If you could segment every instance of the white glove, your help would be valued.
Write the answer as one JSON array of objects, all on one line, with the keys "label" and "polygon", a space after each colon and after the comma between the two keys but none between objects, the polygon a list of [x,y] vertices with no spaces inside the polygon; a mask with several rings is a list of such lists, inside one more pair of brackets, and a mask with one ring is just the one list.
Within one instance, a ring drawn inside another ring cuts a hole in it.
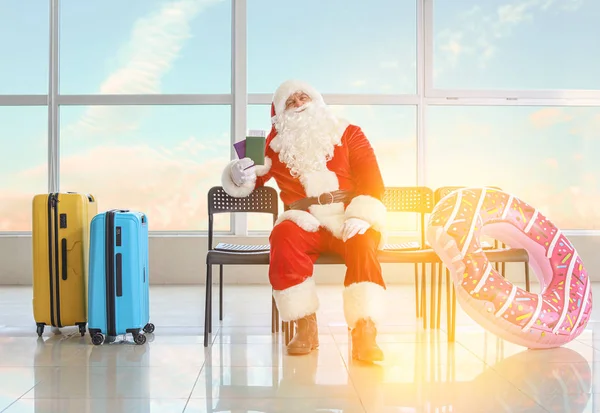
[{"label": "white glove", "polygon": [[255,182],[257,178],[255,168],[251,159],[247,157],[236,161],[231,165],[231,176],[233,181],[237,186],[241,186],[249,182]]},{"label": "white glove", "polygon": [[371,226],[371,224],[364,220],[357,218],[350,218],[346,220],[342,229],[343,238],[342,238],[344,242],[351,238],[357,234],[364,234]]}]

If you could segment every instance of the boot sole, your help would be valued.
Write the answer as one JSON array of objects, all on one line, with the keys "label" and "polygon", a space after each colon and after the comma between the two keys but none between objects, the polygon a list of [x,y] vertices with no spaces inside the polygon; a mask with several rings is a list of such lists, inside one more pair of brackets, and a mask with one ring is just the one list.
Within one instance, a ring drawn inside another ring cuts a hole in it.
[{"label": "boot sole", "polygon": [[314,350],[318,349],[318,344],[317,346],[313,346],[310,350],[306,349],[302,349],[288,348],[287,351],[288,355],[305,355],[309,354]]}]

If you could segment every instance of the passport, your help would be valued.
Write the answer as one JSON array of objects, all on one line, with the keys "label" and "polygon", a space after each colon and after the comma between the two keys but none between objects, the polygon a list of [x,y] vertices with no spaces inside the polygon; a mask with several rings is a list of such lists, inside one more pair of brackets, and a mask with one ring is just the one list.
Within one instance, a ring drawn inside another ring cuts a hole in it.
[{"label": "passport", "polygon": [[239,159],[247,157],[251,159],[254,163],[254,165],[264,165],[266,141],[266,131],[262,130],[250,130],[246,139],[235,143],[234,146]]}]

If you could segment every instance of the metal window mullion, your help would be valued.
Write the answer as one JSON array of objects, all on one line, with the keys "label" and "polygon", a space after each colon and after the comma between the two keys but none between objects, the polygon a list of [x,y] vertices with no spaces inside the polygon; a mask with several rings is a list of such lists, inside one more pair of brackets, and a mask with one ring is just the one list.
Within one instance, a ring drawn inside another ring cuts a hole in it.
[{"label": "metal window mullion", "polygon": [[417,82],[417,94],[418,98],[417,113],[417,185],[422,186],[426,185],[426,118],[425,95],[428,85],[431,81],[429,76],[431,65],[429,51],[427,46],[430,32],[432,29],[430,24],[430,17],[431,7],[428,7],[429,0],[417,0]]},{"label": "metal window mullion", "polygon": [[434,69],[433,71],[434,63],[434,35],[433,0],[419,0],[422,6],[422,19],[423,29],[422,33],[423,37],[424,65],[422,69],[424,72],[424,87],[423,96],[426,97],[432,96],[434,92]]},{"label": "metal window mullion", "polygon": [[471,89],[432,89],[426,96],[433,98],[464,99],[501,99],[514,100],[529,99],[568,100],[577,99],[600,100],[600,90],[528,90],[524,89],[514,90],[495,90],[483,89],[479,90]]},{"label": "metal window mullion", "polygon": [[[246,43],[247,37],[247,0],[234,0],[232,4],[232,85],[231,126],[231,159],[236,159],[236,154],[232,144],[245,138],[247,121],[247,47]],[[237,236],[247,236],[247,213],[241,214],[233,214],[232,221],[233,233]]]},{"label": "metal window mullion", "polygon": [[61,95],[57,96],[58,105],[163,105],[232,105],[232,98],[231,94],[98,94],[94,95]]},{"label": "metal window mullion", "polygon": [[516,99],[490,98],[430,98],[425,98],[426,105],[435,106],[600,106],[600,99],[596,100],[590,99]]},{"label": "metal window mullion", "polygon": [[50,7],[49,20],[49,79],[47,103],[48,103],[48,192],[58,192],[60,187],[60,158],[60,146],[58,132],[59,117],[58,112],[58,100],[57,102],[59,76],[58,78],[59,62],[59,0],[49,0]]},{"label": "metal window mullion", "polygon": [[48,95],[0,95],[0,106],[44,106],[48,105]]},{"label": "metal window mullion", "polygon": [[[412,95],[380,94],[332,94],[324,93],[323,98],[328,105],[416,105],[420,102],[417,94]],[[248,94],[248,104],[253,105],[270,105],[272,101],[272,94],[262,93]]]}]

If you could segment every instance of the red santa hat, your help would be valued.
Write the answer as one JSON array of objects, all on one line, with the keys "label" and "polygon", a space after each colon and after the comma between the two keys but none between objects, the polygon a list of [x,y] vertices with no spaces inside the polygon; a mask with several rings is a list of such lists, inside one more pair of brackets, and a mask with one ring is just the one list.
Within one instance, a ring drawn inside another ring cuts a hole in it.
[{"label": "red santa hat", "polygon": [[288,80],[281,84],[275,92],[273,99],[273,105],[274,115],[280,115],[285,109],[285,103],[290,96],[299,91],[303,92],[310,96],[312,101],[317,104],[323,105],[325,104],[322,96],[314,87],[302,81],[291,79],[293,80]]}]

